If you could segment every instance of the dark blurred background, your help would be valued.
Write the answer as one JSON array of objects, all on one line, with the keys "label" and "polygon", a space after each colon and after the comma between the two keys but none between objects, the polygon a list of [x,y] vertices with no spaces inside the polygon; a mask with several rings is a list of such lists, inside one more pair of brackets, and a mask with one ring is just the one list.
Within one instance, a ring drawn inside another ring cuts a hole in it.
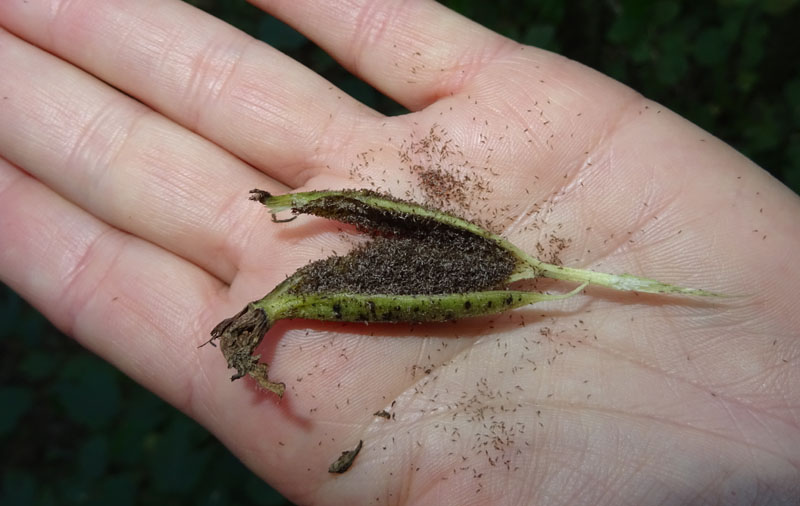
[{"label": "dark blurred background", "polygon": [[[289,503],[246,469],[205,430],[62,335],[7,287],[1,286],[0,311],[0,505],[226,505],[231,504],[284,505]],[[554,0],[450,0],[443,3],[486,26],[519,41],[559,52],[616,78],[710,131],[747,155],[794,190],[800,192],[800,42],[798,35],[800,8],[797,0],[718,0],[714,1]],[[352,76],[300,34],[241,0],[190,0],[194,4],[301,61],[362,102],[388,115],[402,114],[404,109]]]}]

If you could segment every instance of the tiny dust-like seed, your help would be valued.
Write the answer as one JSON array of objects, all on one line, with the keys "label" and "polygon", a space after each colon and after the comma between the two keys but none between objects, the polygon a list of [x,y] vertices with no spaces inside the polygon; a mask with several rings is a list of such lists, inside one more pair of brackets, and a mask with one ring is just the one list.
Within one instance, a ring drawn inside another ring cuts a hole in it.
[{"label": "tiny dust-like seed", "polygon": [[391,419],[391,416],[389,412],[384,409],[383,409],[373,413],[373,416],[380,417],[387,419]]}]

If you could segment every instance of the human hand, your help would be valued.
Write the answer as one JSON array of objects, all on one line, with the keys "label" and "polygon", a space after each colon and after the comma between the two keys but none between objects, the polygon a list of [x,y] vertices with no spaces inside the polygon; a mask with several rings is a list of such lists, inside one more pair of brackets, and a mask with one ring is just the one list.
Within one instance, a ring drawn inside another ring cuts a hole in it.
[{"label": "human hand", "polygon": [[[251,468],[298,503],[566,504],[776,502],[798,496],[800,458],[796,270],[798,198],[762,171],[713,137],[621,85],[572,61],[501,38],[433,3],[371,3],[359,8],[340,3],[259,2],[325,48],[351,70],[415,113],[389,119],[358,104],[301,65],[180,2],[0,2],[0,68],[1,223],[0,276],[62,329],[209,428]],[[479,175],[486,188],[470,185],[465,199],[447,201],[459,213],[489,220],[524,250],[549,256],[557,249],[564,265],[640,275],[740,296],[712,302],[676,297],[639,296],[592,289],[570,301],[544,304],[494,318],[439,325],[351,325],[293,322],[273,328],[260,348],[274,378],[288,383],[281,402],[244,382],[229,383],[222,355],[200,345],[216,322],[263,294],[301,265],[347,247],[348,240],[326,221],[304,217],[289,224],[271,224],[263,208],[247,200],[247,190],[258,187],[277,193],[294,190],[377,185],[400,196],[436,198],[413,166],[439,164],[449,173]],[[347,475],[329,475],[328,464],[363,438],[365,446]],[[395,415],[389,420],[372,415],[382,408]]]}]

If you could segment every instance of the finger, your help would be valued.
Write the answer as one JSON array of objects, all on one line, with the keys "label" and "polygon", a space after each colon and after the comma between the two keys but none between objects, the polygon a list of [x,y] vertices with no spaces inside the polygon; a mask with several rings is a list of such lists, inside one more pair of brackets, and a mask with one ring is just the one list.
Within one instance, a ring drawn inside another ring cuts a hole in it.
[{"label": "finger", "polygon": [[[520,46],[432,1],[399,2],[384,0],[360,0],[349,2],[323,2],[308,0],[285,2],[270,0],[254,0],[253,2],[299,30],[328,52],[350,71],[366,80],[381,91],[412,110],[418,110],[442,97],[457,93],[488,65],[502,55],[520,50]],[[544,57],[548,54],[527,48]]]},{"label": "finger", "polygon": [[204,315],[202,311],[222,288],[222,284],[198,268],[153,245],[112,228],[59,197],[39,182],[0,159],[0,264],[0,275],[3,281],[29,301],[60,329],[76,337],[82,344],[111,361],[127,373],[178,406],[183,404],[192,379],[190,373],[197,358],[194,351],[214,315]]},{"label": "finger", "polygon": [[40,47],[67,60],[131,95],[190,129],[202,134],[273,177],[296,187],[313,174],[299,172],[308,167],[322,167],[313,161],[340,149],[356,127],[371,128],[363,118],[379,116],[358,103],[300,64],[224,23],[182,2],[171,0],[132,3],[127,0],[93,0],[78,2],[47,0],[39,2],[0,2],[0,21],[8,29]]},{"label": "finger", "polygon": [[[149,243],[110,227],[60,197],[31,177],[0,159],[0,262],[0,280],[27,299],[57,326],[141,384],[199,421],[235,450],[251,449],[255,430],[231,431],[230,427],[242,427],[242,414],[258,409],[258,416],[251,417],[254,425],[270,421],[269,435],[260,434],[260,440],[271,448],[278,437],[291,441],[292,424],[286,424],[277,404],[261,403],[254,408],[252,390],[229,381],[230,373],[220,352],[208,347],[198,348],[207,339],[213,324],[241,307],[241,300],[228,303],[223,299],[227,287],[195,266]],[[263,474],[269,466],[276,468],[279,457],[274,450],[260,453],[255,461],[251,451],[244,456],[255,470]]]},{"label": "finger", "polygon": [[140,104],[60,60],[19,40],[6,32],[0,31],[0,67],[4,68],[5,78],[0,85],[3,106],[0,110],[0,151],[8,159],[48,185],[66,198],[110,224],[161,246],[201,266],[225,281],[230,281],[240,266],[254,229],[268,225],[261,207],[247,201],[247,191],[256,186],[279,192],[285,188],[237,160],[223,150],[156,114]]}]

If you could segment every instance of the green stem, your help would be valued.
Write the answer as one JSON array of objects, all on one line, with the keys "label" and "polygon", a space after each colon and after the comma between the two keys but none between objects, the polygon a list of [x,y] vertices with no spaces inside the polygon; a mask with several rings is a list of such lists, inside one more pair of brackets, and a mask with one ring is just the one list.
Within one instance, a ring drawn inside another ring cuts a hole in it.
[{"label": "green stem", "polygon": [[613,274],[561,266],[545,263],[524,253],[523,267],[519,269],[509,278],[509,282],[540,277],[548,277],[554,279],[583,283],[610,288],[621,291],[634,291],[646,293],[667,294],[681,294],[686,295],[720,297],[720,294],[701,289],[686,288],[665,283],[656,280],[625,274]]}]

